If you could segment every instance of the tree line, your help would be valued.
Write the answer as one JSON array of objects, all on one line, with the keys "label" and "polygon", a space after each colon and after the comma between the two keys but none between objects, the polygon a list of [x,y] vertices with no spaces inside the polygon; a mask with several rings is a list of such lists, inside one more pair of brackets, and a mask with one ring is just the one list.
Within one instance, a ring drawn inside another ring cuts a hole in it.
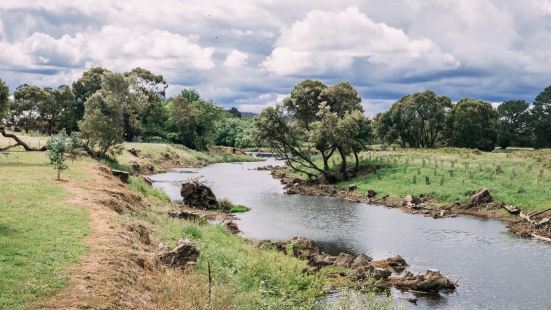
[{"label": "tree line", "polygon": [[116,153],[120,144],[124,141],[135,141],[176,143],[199,150],[205,150],[212,144],[242,147],[254,147],[252,119],[244,119],[236,108],[225,110],[211,101],[203,99],[197,91],[192,89],[184,89],[177,95],[167,99],[166,92],[168,84],[162,76],[140,67],[124,73],[112,72],[104,68],[96,67],[85,71],[81,77],[70,85],[63,85],[56,88],[42,87],[25,84],[16,88],[11,96],[7,85],[0,79],[0,124],[11,127],[16,131],[34,131],[50,135],[62,132],[79,137],[83,142],[83,147],[96,157],[100,158]]},{"label": "tree line", "polygon": [[[497,145],[505,148],[511,146],[543,148],[551,146],[551,86],[543,90],[535,99],[532,105],[522,100],[505,101],[494,108],[489,102],[468,98],[461,99],[455,104],[447,96],[440,96],[429,90],[404,96],[393,104],[389,110],[379,114],[373,120],[366,117],[360,103],[361,99],[353,86],[344,81],[329,87],[320,81],[304,80],[295,86],[290,94],[280,105],[266,108],[256,120],[257,136],[271,148],[279,158],[285,160],[290,167],[307,175],[311,178],[322,177],[329,181],[346,179],[351,175],[357,174],[359,169],[358,153],[371,144],[379,143],[387,145],[397,144],[403,147],[430,148],[446,146],[478,149],[491,152]],[[340,160],[340,167],[336,170],[329,166],[329,161],[335,154]],[[352,166],[347,162],[350,155],[353,159]]]}]

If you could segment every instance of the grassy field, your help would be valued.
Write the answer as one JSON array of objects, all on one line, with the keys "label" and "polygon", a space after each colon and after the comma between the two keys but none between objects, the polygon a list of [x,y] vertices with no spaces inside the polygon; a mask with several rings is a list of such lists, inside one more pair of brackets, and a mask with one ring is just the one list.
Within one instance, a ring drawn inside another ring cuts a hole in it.
[{"label": "grassy field", "polygon": [[527,210],[533,210],[551,207],[551,150],[542,150],[536,151],[526,150],[483,152],[473,150],[444,148],[433,150],[405,150],[366,152],[361,154],[362,166],[373,165],[379,167],[378,173],[361,176],[340,184],[344,186],[353,183],[357,185],[360,192],[365,192],[369,189],[374,189],[382,195],[387,195],[402,197],[408,194],[428,194],[443,203],[452,203],[456,201],[466,202],[470,193],[484,187],[488,188],[496,201],[514,205]]},{"label": "grassy field", "polygon": [[[35,302],[51,296],[64,286],[67,280],[67,267],[76,261],[86,250],[84,239],[89,232],[88,215],[86,210],[67,204],[68,193],[63,187],[63,183],[55,181],[56,173],[52,168],[46,165],[46,153],[20,153],[9,154],[7,163],[4,156],[0,156],[0,309],[18,309],[31,302]],[[71,168],[63,177],[72,179],[81,178],[88,178],[80,168],[80,163],[70,164]]]}]

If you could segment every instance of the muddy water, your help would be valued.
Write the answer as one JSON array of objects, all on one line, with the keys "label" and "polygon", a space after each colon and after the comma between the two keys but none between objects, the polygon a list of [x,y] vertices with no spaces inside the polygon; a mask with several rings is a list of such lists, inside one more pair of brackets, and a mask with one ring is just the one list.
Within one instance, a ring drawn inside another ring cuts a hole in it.
[{"label": "muddy water", "polygon": [[402,299],[411,295],[395,292],[398,301],[409,309],[551,309],[551,245],[544,242],[520,239],[507,233],[504,225],[501,221],[468,217],[461,217],[437,220],[403,213],[398,210],[385,207],[354,203],[325,197],[312,197],[297,195],[285,195],[279,181],[272,179],[268,171],[252,170],[273,162],[254,163],[218,164],[198,169],[182,169],[178,171],[152,176],[155,186],[164,190],[176,201],[180,198],[178,184],[189,178],[199,178],[211,186],[217,196],[253,208],[250,212],[240,215],[239,226],[245,236],[252,239],[289,239],[295,236],[303,236],[313,239],[328,252],[336,254],[342,251],[367,254],[375,258],[380,258],[398,254],[402,255],[410,265],[411,272],[424,271],[429,268],[439,268],[443,274],[459,280],[459,289],[453,294],[443,294],[438,297],[419,297],[416,305]]}]

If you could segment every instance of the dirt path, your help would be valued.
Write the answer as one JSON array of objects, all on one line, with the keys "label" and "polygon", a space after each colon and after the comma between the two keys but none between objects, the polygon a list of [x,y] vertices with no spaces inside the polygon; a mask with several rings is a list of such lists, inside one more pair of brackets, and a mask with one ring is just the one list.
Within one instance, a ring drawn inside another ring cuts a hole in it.
[{"label": "dirt path", "polygon": [[135,229],[136,225],[128,222],[128,218],[121,214],[127,209],[136,208],[139,204],[139,198],[127,189],[120,181],[101,171],[99,164],[87,164],[89,179],[85,181],[71,181],[66,183],[65,187],[72,195],[68,203],[88,209],[91,233],[86,240],[88,251],[70,271],[70,281],[67,287],[51,300],[38,308],[45,309],[108,309],[113,308],[146,309],[150,308],[151,301],[150,294],[144,289],[145,285],[139,285],[148,274],[144,257],[151,256],[151,246],[141,241]]}]

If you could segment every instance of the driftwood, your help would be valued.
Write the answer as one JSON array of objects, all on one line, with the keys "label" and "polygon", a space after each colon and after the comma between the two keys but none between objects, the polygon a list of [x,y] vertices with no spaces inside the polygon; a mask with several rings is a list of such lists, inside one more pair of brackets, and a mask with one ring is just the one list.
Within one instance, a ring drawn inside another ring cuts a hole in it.
[{"label": "driftwood", "polygon": [[544,237],[536,234],[534,233],[532,233],[531,236],[532,237],[535,239],[541,240],[544,241],[551,242],[551,238]]},{"label": "driftwood", "polygon": [[43,147],[37,148],[31,147],[18,137],[14,134],[11,134],[6,132],[4,127],[0,127],[0,134],[5,137],[8,138],[15,140],[17,142],[13,145],[12,145],[5,147],[0,147],[0,151],[5,151],[15,147],[22,146],[23,147],[25,151],[34,152],[40,152],[45,151],[47,150],[46,146],[41,146]]},{"label": "driftwood", "polygon": [[389,195],[387,195],[374,199],[370,199],[369,203],[370,201],[370,203],[373,202],[380,201],[378,200],[383,200],[389,197]]},{"label": "driftwood", "polygon": [[502,205],[503,208],[507,210],[510,214],[517,215],[520,213],[520,209],[516,207],[509,205]]},{"label": "driftwood", "polygon": [[551,211],[551,207],[546,209],[539,211],[537,211],[530,213],[527,214],[523,212],[520,212],[519,216],[527,221],[531,224],[537,225],[539,224],[540,226],[550,221],[548,220],[542,223],[538,223],[536,220],[532,219],[537,216],[545,213],[549,211]]}]

